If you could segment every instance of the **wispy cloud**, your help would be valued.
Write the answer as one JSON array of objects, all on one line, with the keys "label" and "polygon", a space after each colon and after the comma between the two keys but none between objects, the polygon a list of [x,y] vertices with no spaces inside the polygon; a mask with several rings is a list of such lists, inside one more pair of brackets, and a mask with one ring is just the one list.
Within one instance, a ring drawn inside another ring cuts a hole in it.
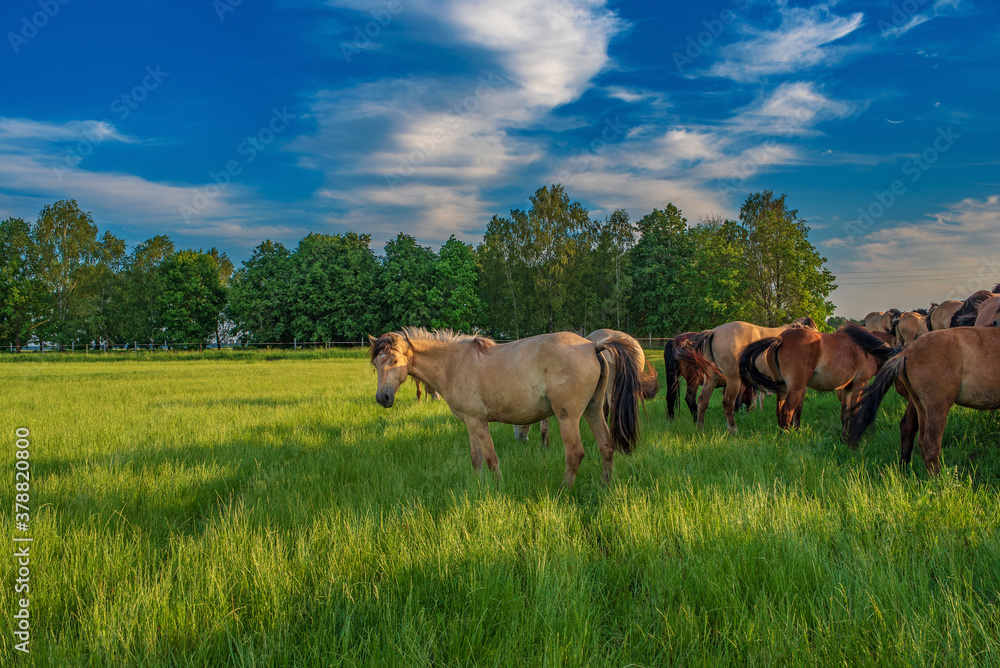
[{"label": "wispy cloud", "polygon": [[[384,240],[402,229],[430,240],[443,240],[452,232],[474,239],[495,207],[486,191],[504,185],[546,154],[538,142],[519,139],[517,133],[539,128],[556,108],[578,99],[609,64],[608,46],[612,37],[626,27],[602,0],[517,0],[501,3],[485,0],[435,2],[415,0],[400,17],[401,22],[414,15],[443,29],[457,44],[456,48],[495,68],[475,76],[430,72],[357,84],[348,88],[316,92],[311,110],[318,126],[315,134],[299,137],[289,148],[300,155],[299,166],[323,172],[325,184],[317,194],[320,204],[335,209],[326,218],[338,225],[376,229]],[[354,0],[333,3],[355,9],[360,8]]]},{"label": "wispy cloud", "polygon": [[709,69],[708,74],[738,81],[754,81],[770,75],[800,72],[816,66],[836,63],[849,54],[867,48],[863,45],[839,45],[833,44],[860,28],[863,22],[863,13],[841,16],[833,13],[827,4],[820,4],[810,8],[779,6],[778,11],[780,25],[772,30],[760,30],[748,25],[744,26],[742,39],[721,49],[721,60]]}]

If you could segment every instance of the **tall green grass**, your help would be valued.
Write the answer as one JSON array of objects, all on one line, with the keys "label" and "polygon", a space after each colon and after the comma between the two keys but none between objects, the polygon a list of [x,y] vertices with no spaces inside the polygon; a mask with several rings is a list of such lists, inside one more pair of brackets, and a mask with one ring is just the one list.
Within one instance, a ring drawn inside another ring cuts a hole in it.
[{"label": "tall green grass", "polygon": [[[632,457],[617,456],[613,484],[602,487],[595,444],[584,427],[586,456],[573,490],[560,488],[564,462],[557,430],[550,449],[514,442],[510,426],[492,426],[503,478],[479,477],[470,469],[468,435],[443,402],[416,404],[412,385],[403,386],[391,411],[374,403],[375,381],[362,351],[234,354],[154,353],[150,359],[32,361],[0,364],[0,461],[7,472],[0,497],[8,510],[13,504],[14,428],[25,425],[32,431],[32,655],[12,651],[13,560],[0,560],[4,625],[0,662],[32,665],[275,666],[330,665],[620,666],[817,665],[953,666],[1000,665],[1000,452],[996,417],[955,408],[946,434],[944,475],[929,481],[917,454],[912,471],[897,468],[900,400],[891,395],[859,453],[839,444],[839,408],[833,395],[809,395],[800,433],[782,434],[775,426],[772,397],[763,412],[739,415],[740,436],[727,436],[717,399],[701,434],[686,413],[667,423],[661,397],[647,406],[643,441]],[[3,535],[15,535],[11,514],[3,515]]]}]

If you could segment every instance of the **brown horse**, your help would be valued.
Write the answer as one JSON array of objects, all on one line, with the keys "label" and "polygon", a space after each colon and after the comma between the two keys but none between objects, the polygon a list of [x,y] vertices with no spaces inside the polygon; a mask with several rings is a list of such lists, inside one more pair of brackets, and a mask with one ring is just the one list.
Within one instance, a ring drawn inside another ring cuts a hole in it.
[{"label": "brown horse", "polygon": [[991,328],[960,327],[930,332],[887,362],[863,393],[857,410],[850,424],[849,443],[855,449],[861,437],[875,419],[879,405],[893,384],[909,403],[900,425],[901,439],[901,463],[910,464],[914,438],[918,430],[920,451],[929,474],[936,475],[940,472],[942,439],[951,406],[956,404],[980,410],[1000,409],[1000,358],[996,355],[1000,347],[1000,329]]},{"label": "brown horse", "polygon": [[895,323],[903,313],[897,309],[893,308],[883,312],[872,312],[865,316],[865,329],[871,332],[878,331],[886,332],[891,334]]},{"label": "brown horse", "polygon": [[919,311],[910,311],[902,314],[894,326],[895,344],[899,347],[904,348],[908,346],[920,336],[928,332],[929,317],[925,314],[921,314]]},{"label": "brown horse", "polygon": [[[597,345],[614,338],[624,340],[638,358],[642,360],[642,372],[639,377],[642,386],[641,395],[643,401],[654,398],[658,390],[657,375],[655,369],[650,366],[640,343],[634,338],[629,335],[619,331],[608,329],[601,329],[591,332],[586,338]],[[609,366],[609,375],[605,397],[604,409],[607,416],[610,412],[612,393],[618,371],[617,359],[608,349],[601,352]],[[515,438],[519,441],[527,442],[530,432],[531,425],[514,425]],[[539,423],[543,448],[548,446],[549,422],[547,417]]]},{"label": "brown horse", "polygon": [[[816,330],[816,325],[809,317],[799,319],[792,323],[778,327],[762,327],[741,321],[731,322],[695,335],[691,340],[692,346],[690,350],[682,352],[688,360],[698,363],[697,357],[703,357],[703,361],[715,363],[727,382],[723,398],[723,406],[729,431],[733,434],[737,432],[734,416],[736,401],[742,390],[742,384],[739,373],[739,354],[748,344],[761,339],[776,336],[788,328],[801,327]],[[717,376],[706,376],[704,386],[699,397],[697,425],[699,429],[703,428],[705,415],[713,392],[718,383]]]},{"label": "brown horse", "polygon": [[[715,377],[716,387],[725,388],[727,383],[725,378],[715,364],[700,365],[686,356],[684,351],[690,347],[690,341],[697,333],[687,332],[665,341],[664,358],[666,373],[666,406],[669,420],[674,419],[681,378],[685,380],[686,389],[685,400],[693,419],[697,420],[698,409],[697,405],[698,391],[705,381],[707,374]],[[745,407],[749,410],[760,397],[757,391],[751,387],[744,387],[737,399],[735,411]]]},{"label": "brown horse", "polygon": [[[499,478],[499,467],[488,423],[530,424],[556,414],[565,450],[566,466],[563,484],[571,487],[584,454],[580,431],[580,419],[584,416],[598,443],[602,457],[604,482],[610,482],[614,451],[630,454],[639,439],[637,401],[641,390],[641,363],[627,341],[613,337],[598,345],[569,332],[545,334],[500,345],[485,337],[457,335],[449,331],[432,332],[414,327],[371,337],[370,360],[377,373],[376,401],[386,409],[393,405],[395,393],[410,374],[435,388],[447,402],[452,413],[466,424],[470,439],[472,465],[480,472],[484,462]],[[603,407],[609,370],[601,351],[609,350],[618,364],[610,415],[611,430],[605,420]]]},{"label": "brown horse", "polygon": [[978,314],[974,326],[979,327],[996,327],[1000,326],[1000,295],[996,295],[984,301],[980,306]]},{"label": "brown horse", "polygon": [[897,351],[859,326],[848,325],[831,334],[800,328],[787,329],[776,337],[762,339],[747,346],[740,355],[739,366],[742,383],[777,393],[777,422],[782,429],[798,428],[807,387],[824,392],[835,391],[841,404],[842,437],[846,442],[850,416],[863,388],[884,362]]}]

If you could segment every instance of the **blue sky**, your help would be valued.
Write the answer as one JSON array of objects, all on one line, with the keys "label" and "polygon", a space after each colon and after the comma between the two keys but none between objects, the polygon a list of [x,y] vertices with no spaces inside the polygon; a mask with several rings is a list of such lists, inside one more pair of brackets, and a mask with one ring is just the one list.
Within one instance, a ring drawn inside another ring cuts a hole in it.
[{"label": "blue sky", "polygon": [[491,216],[522,206],[538,186],[559,181],[597,217],[623,207],[635,218],[673,201],[692,222],[714,215],[734,217],[749,190],[786,192],[842,286],[832,295],[840,314],[857,315],[894,306],[910,308],[965,295],[1000,281],[1000,58],[1000,6],[985,0],[786,2],[719,0],[700,3],[581,0],[355,0],[258,2],[201,0],[88,3],[81,0],[11,0],[0,5],[0,214],[33,220],[45,202],[74,197],[99,223],[133,244],[163,232],[183,247],[221,247],[239,262],[266,237],[294,245],[306,232],[370,232],[376,251],[400,230],[436,247],[452,234],[475,244]]}]

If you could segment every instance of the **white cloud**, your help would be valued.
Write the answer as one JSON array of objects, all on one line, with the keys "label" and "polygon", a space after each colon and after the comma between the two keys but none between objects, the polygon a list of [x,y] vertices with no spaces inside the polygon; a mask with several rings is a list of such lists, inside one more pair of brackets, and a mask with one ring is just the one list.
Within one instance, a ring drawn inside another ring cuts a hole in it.
[{"label": "white cloud", "polygon": [[108,122],[88,120],[57,123],[0,117],[0,215],[29,218],[45,205],[59,199],[76,198],[83,209],[92,211],[100,227],[105,228],[109,222],[132,231],[138,240],[162,232],[191,237],[206,237],[212,245],[224,241],[235,246],[252,247],[265,235],[292,237],[301,231],[289,227],[256,225],[262,218],[279,219],[285,210],[259,201],[250,189],[233,183],[205,201],[196,214],[185,220],[180,207],[189,206],[204,191],[205,185],[176,184],[156,182],[128,173],[89,170],[86,166],[87,157],[100,150],[101,142],[112,141],[140,144],[139,140],[122,135]]},{"label": "white cloud", "polygon": [[773,30],[758,30],[751,27],[744,28],[745,38],[721,49],[722,60],[711,67],[708,74],[740,81],[753,81],[769,75],[799,72],[812,67],[838,62],[848,54],[863,47],[832,44],[858,29],[863,24],[863,14],[857,13],[847,16],[834,15],[825,3],[807,9],[783,6],[778,7],[780,26]]},{"label": "white cloud", "polygon": [[[482,190],[503,187],[544,157],[536,142],[518,139],[517,131],[535,129],[553,120],[552,110],[579,98],[591,85],[595,76],[609,66],[608,45],[626,25],[605,7],[605,0],[512,0],[501,4],[490,0],[416,0],[406,5],[398,20],[407,21],[409,12],[437,25],[464,49],[473,49],[479,58],[495,63],[496,71],[482,75],[426,75],[358,84],[348,89],[319,91],[312,106],[318,132],[296,139],[289,148],[300,155],[299,166],[324,172],[324,183],[317,199],[339,210],[327,219],[347,227],[385,227],[386,240],[401,229],[429,240],[444,240],[454,230],[480,230],[495,208]],[[362,10],[355,0],[340,0],[332,4]]]},{"label": "white cloud", "polygon": [[849,116],[857,109],[854,104],[830,98],[817,89],[813,82],[788,82],[780,85],[768,95],[762,97],[747,107],[737,112],[732,121],[735,125],[743,130],[766,135],[807,134],[814,131],[810,129],[820,122]]},{"label": "white cloud", "polygon": [[963,299],[978,289],[992,289],[1000,280],[1000,194],[981,199],[968,198],[947,206],[944,210],[928,214],[924,220],[909,222],[889,222],[863,237],[841,236],[820,244],[820,250],[831,257],[845,284],[832,296],[837,304],[844,305],[838,311],[862,315],[873,310],[884,310],[891,307],[911,308],[951,299]]}]

